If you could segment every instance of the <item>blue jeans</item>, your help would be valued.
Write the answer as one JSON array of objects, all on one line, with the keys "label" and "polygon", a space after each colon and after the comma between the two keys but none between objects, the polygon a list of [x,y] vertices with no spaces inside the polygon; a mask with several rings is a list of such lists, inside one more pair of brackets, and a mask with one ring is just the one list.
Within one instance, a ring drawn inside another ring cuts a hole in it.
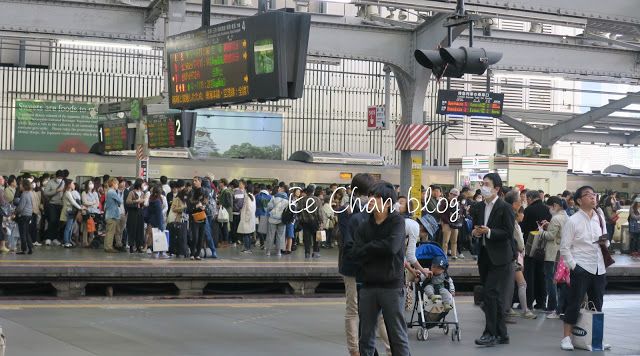
[{"label": "blue jeans", "polygon": [[244,246],[244,250],[251,250],[252,239],[251,238],[251,234],[240,234],[238,235],[242,235]]},{"label": "blue jeans", "polygon": [[64,231],[64,236],[63,243],[66,244],[71,243],[72,234],[75,221],[75,217],[76,215],[72,213],[67,213],[67,219]]},{"label": "blue jeans", "polygon": [[548,297],[547,306],[547,310],[552,311],[557,309],[558,302],[557,297],[557,288],[554,282],[555,266],[555,262],[544,261],[544,276],[547,293]]},{"label": "blue jeans", "polygon": [[215,244],[213,238],[212,227],[213,221],[213,217],[207,217],[206,221],[205,222],[205,236],[207,243],[208,247],[211,249],[212,255],[213,256],[217,256],[217,254]]}]

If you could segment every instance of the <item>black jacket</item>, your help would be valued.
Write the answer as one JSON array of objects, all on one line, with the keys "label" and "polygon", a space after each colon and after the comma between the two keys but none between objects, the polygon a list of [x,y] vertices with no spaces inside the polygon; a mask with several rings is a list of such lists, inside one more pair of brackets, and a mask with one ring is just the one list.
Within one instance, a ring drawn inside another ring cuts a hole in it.
[{"label": "black jacket", "polygon": [[527,241],[530,232],[539,230],[538,229],[537,221],[538,222],[544,221],[542,220],[551,221],[552,217],[548,208],[541,200],[537,200],[534,202],[525,209],[523,222],[522,223],[522,230],[525,241]]},{"label": "black jacket", "polygon": [[354,235],[354,244],[350,254],[359,266],[355,277],[363,283],[363,287],[392,288],[402,288],[404,284],[405,227],[404,218],[396,212],[391,214],[379,226],[375,221],[373,214],[359,226]]},{"label": "black jacket", "polygon": [[344,212],[339,218],[339,226],[342,237],[339,242],[340,251],[339,258],[339,273],[345,276],[351,277],[355,277],[358,269],[358,263],[352,256],[355,235],[360,225],[369,220],[370,214],[365,211],[358,211],[351,214]]},{"label": "black jacket", "polygon": [[[515,214],[511,205],[498,198],[493,207],[486,225],[491,231],[490,238],[486,239],[486,246],[480,245],[482,249],[486,249],[490,261],[484,261],[478,260],[478,263],[490,262],[492,264],[498,266],[513,262],[514,256],[514,234]],[[476,204],[472,207],[472,212],[473,226],[479,226],[484,225],[485,209],[486,204],[484,201]]]}]

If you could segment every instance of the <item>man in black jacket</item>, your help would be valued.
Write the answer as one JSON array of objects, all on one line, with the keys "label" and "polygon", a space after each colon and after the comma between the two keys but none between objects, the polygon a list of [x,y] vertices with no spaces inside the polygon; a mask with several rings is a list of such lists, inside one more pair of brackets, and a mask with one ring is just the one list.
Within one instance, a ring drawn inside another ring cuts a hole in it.
[{"label": "man in black jacket", "polygon": [[473,207],[472,216],[474,228],[472,234],[479,239],[480,250],[478,260],[479,275],[484,286],[484,303],[483,310],[485,314],[485,329],[481,338],[475,340],[476,345],[487,346],[493,346],[497,344],[508,344],[509,340],[503,312],[504,311],[503,290],[513,282],[509,280],[511,264],[514,258],[513,243],[513,237],[515,218],[512,207],[499,198],[498,193],[502,188],[502,182],[500,176],[496,173],[490,173],[484,176],[481,192],[484,200]]},{"label": "man in black jacket", "polygon": [[[533,310],[534,297],[536,302],[535,308],[541,310],[546,309],[546,290],[544,276],[544,260],[537,260],[529,256],[524,256],[524,273],[527,284],[527,302],[529,310]],[[538,226],[545,221],[550,221],[552,217],[548,208],[540,198],[539,191],[531,190],[526,193],[527,207],[524,213],[524,218],[522,225],[523,236],[526,243],[530,237],[530,233],[538,230]]]},{"label": "man in black jacket", "polygon": [[404,217],[396,212],[391,212],[391,208],[397,200],[397,195],[392,184],[382,181],[373,186],[369,194],[374,197],[370,201],[369,208],[372,212],[367,220],[361,224],[355,232],[353,248],[350,256],[357,261],[358,266],[356,274],[357,279],[362,282],[362,287],[359,292],[359,302],[358,307],[360,319],[360,328],[359,349],[361,356],[371,356],[375,354],[375,332],[379,314],[382,312],[390,343],[391,354],[395,356],[405,356],[410,355],[407,332],[407,327],[404,317],[404,274],[405,234]]}]

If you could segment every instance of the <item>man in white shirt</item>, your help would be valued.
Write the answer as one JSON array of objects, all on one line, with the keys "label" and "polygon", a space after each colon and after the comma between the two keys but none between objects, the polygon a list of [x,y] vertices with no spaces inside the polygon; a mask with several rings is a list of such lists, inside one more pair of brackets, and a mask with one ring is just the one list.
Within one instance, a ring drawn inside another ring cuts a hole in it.
[{"label": "man in white shirt", "polygon": [[608,243],[606,225],[602,210],[596,209],[597,203],[596,195],[593,188],[588,186],[583,186],[576,191],[574,199],[580,210],[570,217],[562,230],[562,237],[560,245],[560,252],[567,266],[571,269],[570,276],[571,285],[568,292],[564,323],[564,337],[560,345],[563,350],[574,350],[571,340],[571,332],[578,319],[580,309],[586,293],[598,311],[602,310],[604,292],[606,284],[606,271],[601,246],[608,247]]}]

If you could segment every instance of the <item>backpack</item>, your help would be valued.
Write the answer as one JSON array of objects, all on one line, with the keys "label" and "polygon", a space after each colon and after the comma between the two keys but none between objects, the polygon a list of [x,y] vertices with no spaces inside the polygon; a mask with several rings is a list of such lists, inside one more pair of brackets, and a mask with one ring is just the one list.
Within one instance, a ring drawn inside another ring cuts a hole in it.
[{"label": "backpack", "polygon": [[293,222],[295,218],[295,214],[292,212],[291,208],[288,203],[287,205],[282,212],[281,217],[281,222],[286,225],[287,225]]}]

